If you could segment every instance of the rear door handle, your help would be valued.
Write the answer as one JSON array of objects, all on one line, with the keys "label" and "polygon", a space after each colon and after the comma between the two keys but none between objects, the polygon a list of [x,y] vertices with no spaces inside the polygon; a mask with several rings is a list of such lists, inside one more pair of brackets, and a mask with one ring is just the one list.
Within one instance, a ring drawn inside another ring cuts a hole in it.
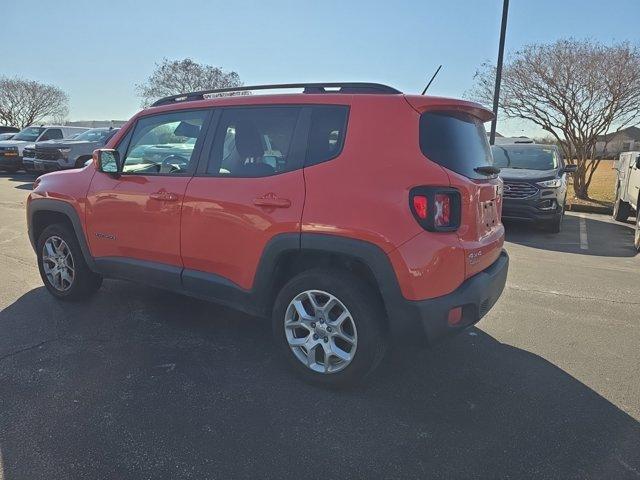
[{"label": "rear door handle", "polygon": [[158,191],[160,192],[156,192],[149,194],[150,198],[155,200],[162,201],[176,201],[178,200],[178,196],[177,194],[164,191]]},{"label": "rear door handle", "polygon": [[277,197],[274,193],[270,193],[261,197],[253,199],[253,204],[261,207],[282,208],[287,208],[291,206],[291,200]]}]

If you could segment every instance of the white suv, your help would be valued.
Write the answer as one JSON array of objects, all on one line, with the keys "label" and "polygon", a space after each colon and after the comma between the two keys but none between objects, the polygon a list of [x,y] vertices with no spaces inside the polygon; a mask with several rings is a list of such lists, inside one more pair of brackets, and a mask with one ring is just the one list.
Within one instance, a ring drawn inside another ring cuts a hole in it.
[{"label": "white suv", "polygon": [[634,209],[636,213],[634,245],[639,252],[640,250],[640,152],[625,152],[620,155],[619,159],[616,163],[617,176],[616,189],[616,194],[613,215],[614,219],[618,221],[626,221]]}]

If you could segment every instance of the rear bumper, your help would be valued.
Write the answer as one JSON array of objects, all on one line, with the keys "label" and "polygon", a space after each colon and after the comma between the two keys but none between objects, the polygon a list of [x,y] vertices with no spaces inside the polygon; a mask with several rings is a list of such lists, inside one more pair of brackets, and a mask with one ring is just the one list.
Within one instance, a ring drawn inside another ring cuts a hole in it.
[{"label": "rear bumper", "polygon": [[[389,312],[395,337],[402,341],[406,339],[411,343],[424,343],[433,344],[446,337],[455,334],[476,323],[491,309],[501,295],[505,285],[508,271],[509,259],[507,252],[503,250],[497,260],[489,267],[465,281],[452,293],[431,299],[416,301],[405,300],[403,305],[400,309],[404,314],[402,319],[398,319],[393,312]],[[449,311],[457,307],[462,307],[462,318],[456,325],[450,325],[448,321]]]}]

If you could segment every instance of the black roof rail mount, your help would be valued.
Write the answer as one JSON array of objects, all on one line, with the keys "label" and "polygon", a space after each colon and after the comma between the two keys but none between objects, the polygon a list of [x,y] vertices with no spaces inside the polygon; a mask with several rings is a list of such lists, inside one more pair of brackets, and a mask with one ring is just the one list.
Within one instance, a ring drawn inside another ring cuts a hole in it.
[{"label": "black roof rail mount", "polygon": [[260,85],[232,87],[185,93],[164,97],[158,100],[151,105],[152,107],[169,104],[176,102],[203,100],[205,96],[214,94],[258,90],[285,89],[304,88],[303,93],[310,94],[335,93],[356,94],[402,94],[399,90],[386,85],[376,83],[356,82],[336,82],[332,83],[305,83]]}]

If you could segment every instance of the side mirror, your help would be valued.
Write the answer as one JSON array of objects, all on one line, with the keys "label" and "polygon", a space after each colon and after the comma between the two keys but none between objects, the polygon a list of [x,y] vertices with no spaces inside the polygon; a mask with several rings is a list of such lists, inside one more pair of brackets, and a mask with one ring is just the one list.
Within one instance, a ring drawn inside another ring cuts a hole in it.
[{"label": "side mirror", "polygon": [[564,166],[563,172],[566,173],[571,174],[576,172],[577,170],[577,165],[573,164],[568,164]]},{"label": "side mirror", "polygon": [[98,149],[93,152],[93,158],[96,164],[97,170],[107,174],[116,175],[121,172],[121,166],[119,153],[117,150],[107,149]]},{"label": "side mirror", "polygon": [[636,159],[636,169],[640,169],[640,154]]}]

